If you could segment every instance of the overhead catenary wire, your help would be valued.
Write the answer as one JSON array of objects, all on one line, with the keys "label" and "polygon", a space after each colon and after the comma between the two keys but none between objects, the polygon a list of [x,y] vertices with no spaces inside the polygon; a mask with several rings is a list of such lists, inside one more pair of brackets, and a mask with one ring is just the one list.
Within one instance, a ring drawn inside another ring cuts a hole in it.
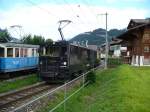
[{"label": "overhead catenary wire", "polygon": [[27,2],[34,6],[47,13],[53,17],[54,16],[56,17],[54,18],[61,19],[57,16],[59,15],[56,15],[48,10],[40,6],[34,2],[33,2],[30,0],[26,0]]},{"label": "overhead catenary wire", "polygon": [[[74,10],[74,7],[73,7],[69,4],[67,0],[63,0],[66,5],[67,6],[69,6],[67,7],[71,9],[69,10],[67,10],[63,5],[62,10],[66,10],[64,11],[68,13],[66,13],[67,15],[70,14],[70,20],[72,20],[75,25],[76,23],[76,22],[80,21],[81,23],[79,24],[85,24],[83,23],[84,21],[78,18],[80,17],[77,17],[78,13]],[[70,27],[72,28],[76,27],[77,29],[81,27],[73,26],[75,27]],[[57,1],[58,0],[56,0],[56,1]],[[68,18],[67,17],[67,19],[68,19]]]},{"label": "overhead catenary wire", "polygon": [[[67,8],[70,8],[70,10],[67,10],[63,5],[62,10],[66,10],[65,11],[68,16],[69,13],[71,18],[69,19],[72,20],[74,24],[73,25],[72,23],[73,27],[70,26],[70,30],[71,28],[74,32],[74,29],[81,29],[78,31],[81,31],[82,33],[83,29],[82,27],[78,27],[76,26],[80,26],[80,25],[85,27],[84,19],[83,21],[81,17],[80,19],[80,16],[77,15],[80,15],[76,12],[78,11],[73,8],[77,8],[79,7],[74,7],[77,5],[72,6],[74,5],[71,5],[67,0],[63,0],[63,3],[67,4],[65,5],[69,7]],[[59,2],[57,1],[56,1],[57,3]],[[59,3],[60,5],[60,2]],[[62,5],[62,2],[61,3]]]},{"label": "overhead catenary wire", "polygon": [[[87,7],[91,5],[86,1],[82,0],[82,3],[78,5],[78,7],[80,11],[80,12],[82,15],[83,18],[84,16],[84,26],[87,27],[87,25],[90,29],[88,30],[94,30],[93,26],[95,26],[97,25],[92,23],[96,23],[94,22],[98,20],[92,21],[94,20],[89,17],[91,15],[88,15],[92,13],[92,17],[96,18],[92,12],[92,11]],[[80,0],[79,2],[81,2]],[[85,5],[82,5],[83,4]],[[86,11],[86,12],[85,13],[85,11]],[[93,25],[92,26],[92,24],[93,24]]]},{"label": "overhead catenary wire", "polygon": [[[74,17],[78,17],[76,16],[80,17],[79,14],[75,12],[77,11],[74,11],[74,8],[69,4],[67,0],[63,0],[68,6],[68,8],[69,6],[71,10],[74,15],[77,15]],[[81,17],[80,19],[82,23],[83,25],[85,20],[82,20]]]},{"label": "overhead catenary wire", "polygon": [[[26,0],[27,2],[34,6],[47,13],[52,16],[56,16],[54,17],[60,20],[60,17],[57,15],[56,15],[48,10],[44,8],[39,6],[39,5],[34,2],[33,2],[30,0]],[[76,13],[72,7],[68,2],[67,0],[63,0],[65,4],[66,3],[68,5],[73,13],[73,14],[77,15],[74,17],[77,17],[78,15],[80,19],[81,20],[81,24],[85,24],[85,20],[86,19],[82,20],[81,16],[79,16],[79,14]],[[83,15],[84,15],[83,11],[79,8],[79,9],[82,14]],[[89,23],[88,21],[87,23]],[[57,0],[56,1],[57,3]],[[65,8],[64,7],[64,9],[65,9]],[[67,10],[67,12],[68,12],[68,11]],[[78,20],[77,19],[77,21],[78,21]]]},{"label": "overhead catenary wire", "polygon": [[[61,20],[61,17],[52,13],[52,12],[49,11],[50,11],[44,8],[39,6],[39,5],[33,2],[31,0],[25,0],[32,5],[47,13],[47,14],[49,14],[50,16],[55,16],[55,18],[57,18],[58,20]],[[67,3],[67,1],[64,1],[70,8],[73,13],[73,14],[75,13],[72,7],[69,6],[69,4]],[[57,0],[55,2],[57,2],[56,4],[58,3],[59,4],[57,1]],[[62,10],[65,10],[65,8],[62,9]],[[68,12],[68,11],[67,11]],[[68,13],[67,13],[68,14]],[[75,23],[75,22],[74,22]],[[72,28],[72,27],[71,28]]]},{"label": "overhead catenary wire", "polygon": [[[61,16],[57,15],[51,11],[50,11],[47,9],[38,5],[38,4],[30,0],[26,0],[26,2],[35,7],[46,13],[51,17],[55,19],[60,20],[60,17]],[[52,32],[54,36],[55,35],[57,38],[57,35]],[[56,23],[57,23],[57,22],[56,21]]]},{"label": "overhead catenary wire", "polygon": [[[81,32],[84,31],[84,28],[87,28],[87,24],[89,28],[91,26],[89,25],[93,22],[88,19],[85,18],[90,18],[85,13],[82,7],[80,6],[82,5],[77,5],[76,9],[75,11],[75,7],[74,7],[66,0],[62,0],[68,7],[69,9],[70,7],[70,11],[68,11],[67,12],[65,17],[69,16],[68,15],[68,12],[70,13],[70,18],[68,19],[72,18],[70,19],[73,20],[74,25],[76,22],[80,25],[77,26],[79,26],[78,28],[75,24],[74,27],[69,27],[72,28],[76,27],[78,29],[82,29],[80,30]],[[45,8],[40,6],[36,3],[31,1],[32,0],[26,0],[27,2],[36,7],[45,12],[51,16],[57,18],[59,20],[60,20],[62,19],[60,18],[65,19],[63,18],[59,15],[55,14],[51,11],[50,11]],[[79,14],[77,10],[78,9],[79,9],[80,15]],[[54,1],[58,3],[58,1],[56,0]],[[66,8],[63,8],[63,10],[66,10]],[[69,12],[71,11],[72,13]],[[69,18],[64,18],[67,19]],[[88,4],[87,2],[86,4]],[[93,29],[92,27],[91,29]],[[78,23],[79,22],[81,23]]]},{"label": "overhead catenary wire", "polygon": [[89,11],[93,16],[96,20],[97,24],[98,22],[98,21],[97,17],[94,13],[93,9],[92,9],[90,4],[88,0],[83,0],[88,7],[87,8]]},{"label": "overhead catenary wire", "polygon": [[[87,6],[79,4],[77,6],[78,12],[80,12],[78,15],[77,20],[78,18],[78,21],[82,20],[80,24],[82,28],[81,29],[80,27],[81,31],[85,32],[86,31],[83,29],[87,28],[85,29],[89,28],[91,28],[87,30],[93,30],[93,29],[92,25],[90,25],[93,21],[88,18],[90,17],[86,14],[85,10],[86,8],[85,7]],[[67,0],[65,0],[65,1],[66,1]],[[79,16],[79,14],[80,14],[80,15]]]},{"label": "overhead catenary wire", "polygon": [[[78,15],[80,14],[76,12],[78,11],[73,9],[76,8],[71,6],[73,5],[70,5],[70,2],[69,4],[67,0],[63,0],[68,6],[68,8],[69,6],[72,12],[73,16],[75,15],[75,17],[73,18],[76,22],[73,22],[76,23],[77,22],[79,25],[77,26],[81,25],[81,26],[85,27],[85,19],[82,19],[80,15]],[[78,29],[80,29],[80,31],[83,31],[82,27],[80,27],[74,26]],[[76,7],[77,9],[79,8],[77,7]],[[75,5],[74,4],[74,6],[75,6]],[[81,12],[81,11],[80,10],[80,12]],[[79,22],[80,23],[78,23],[78,22]],[[72,28],[73,28],[73,27],[72,26]]]}]

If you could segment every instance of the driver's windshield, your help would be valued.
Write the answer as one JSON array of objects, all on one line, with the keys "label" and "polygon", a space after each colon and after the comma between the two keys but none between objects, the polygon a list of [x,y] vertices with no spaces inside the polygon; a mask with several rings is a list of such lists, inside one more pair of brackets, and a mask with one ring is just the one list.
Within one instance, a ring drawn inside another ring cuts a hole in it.
[{"label": "driver's windshield", "polygon": [[59,57],[60,55],[60,47],[56,46],[54,46],[46,48],[46,55],[48,55],[54,57]]},{"label": "driver's windshield", "polygon": [[52,47],[46,48],[46,55],[48,55],[54,57],[66,56],[67,54],[67,47],[54,46],[50,46]]}]

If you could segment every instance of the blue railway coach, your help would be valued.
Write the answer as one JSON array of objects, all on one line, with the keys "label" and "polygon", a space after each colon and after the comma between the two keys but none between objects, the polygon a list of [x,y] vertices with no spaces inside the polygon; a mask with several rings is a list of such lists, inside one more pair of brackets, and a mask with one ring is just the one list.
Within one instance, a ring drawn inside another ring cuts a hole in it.
[{"label": "blue railway coach", "polygon": [[39,46],[37,45],[20,44],[13,43],[0,43],[0,73],[6,73],[19,71],[24,70],[34,69],[38,67],[39,56],[38,52]]}]

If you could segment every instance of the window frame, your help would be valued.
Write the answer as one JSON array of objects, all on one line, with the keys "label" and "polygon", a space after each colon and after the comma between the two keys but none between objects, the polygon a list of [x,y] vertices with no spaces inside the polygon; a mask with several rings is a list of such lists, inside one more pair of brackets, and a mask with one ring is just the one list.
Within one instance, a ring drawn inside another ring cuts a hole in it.
[{"label": "window frame", "polygon": [[145,45],[143,49],[144,51],[144,53],[149,53],[150,51],[150,46],[146,45]]},{"label": "window frame", "polygon": [[[0,49],[3,49],[3,56],[0,56],[0,58],[4,58],[5,56],[5,48],[4,47],[0,47]],[[1,53],[0,52],[0,54],[1,54]]]},{"label": "window frame", "polygon": [[28,48],[24,48],[23,51],[23,57],[28,57]]},{"label": "window frame", "polygon": [[[14,48],[15,50],[15,57],[20,57],[20,48]],[[16,49],[18,49],[18,54],[17,55],[19,56],[16,56]]]},{"label": "window frame", "polygon": [[22,47],[20,49],[20,57],[23,57],[24,55],[24,51]]},{"label": "window frame", "polygon": [[[13,58],[14,56],[14,48],[12,47],[7,47],[7,56],[5,57]],[[12,49],[12,54],[11,55],[13,56],[8,56],[8,49]]]}]

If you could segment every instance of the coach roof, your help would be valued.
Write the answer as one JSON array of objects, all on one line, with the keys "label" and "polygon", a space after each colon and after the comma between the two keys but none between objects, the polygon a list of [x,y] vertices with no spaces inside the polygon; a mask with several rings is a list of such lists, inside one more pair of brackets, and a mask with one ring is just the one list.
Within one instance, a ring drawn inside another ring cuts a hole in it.
[{"label": "coach roof", "polygon": [[27,44],[23,44],[9,43],[0,43],[0,47],[18,47],[31,48],[39,48],[39,45],[33,45]]}]

